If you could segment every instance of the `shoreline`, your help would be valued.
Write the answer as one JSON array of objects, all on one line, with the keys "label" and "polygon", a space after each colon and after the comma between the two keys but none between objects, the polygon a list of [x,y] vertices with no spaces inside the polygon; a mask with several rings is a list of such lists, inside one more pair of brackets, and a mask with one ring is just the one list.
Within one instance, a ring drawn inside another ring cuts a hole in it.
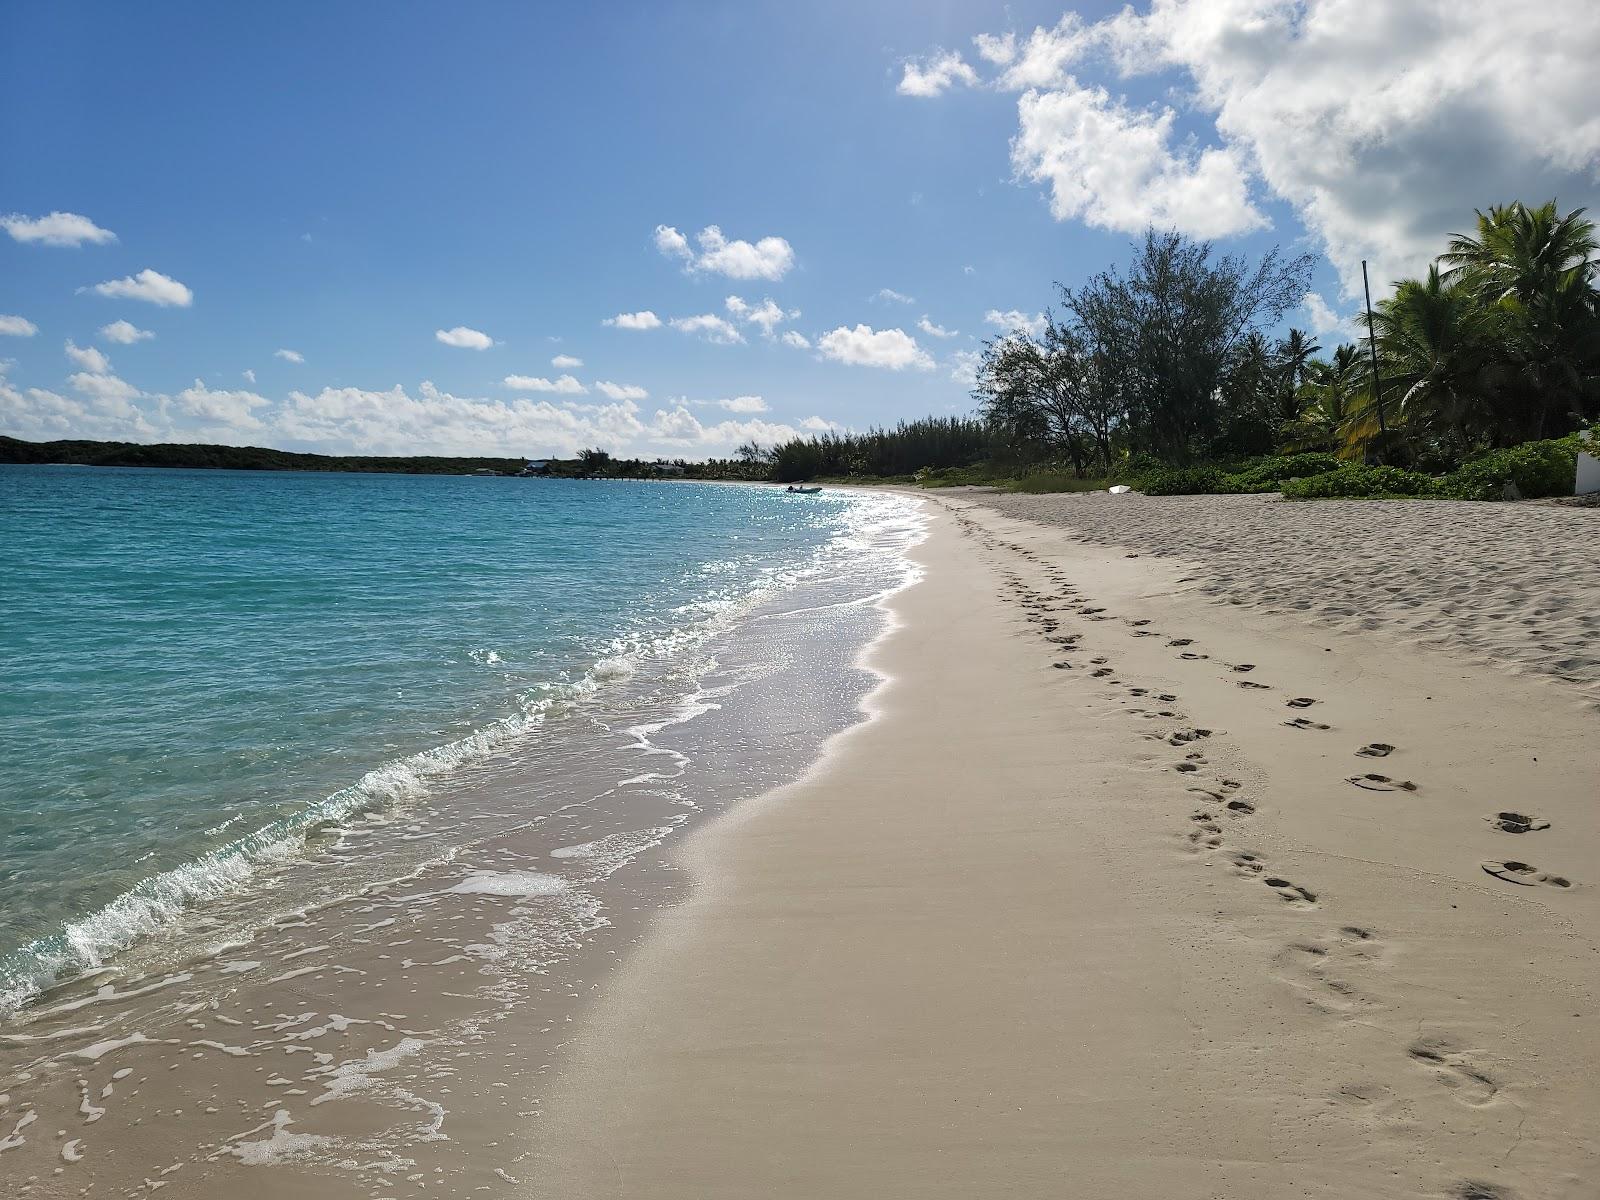
[{"label": "shoreline", "polygon": [[1589,792],[1597,760],[1584,690],[1451,658],[1378,630],[1317,627],[1298,614],[1240,610],[1207,596],[1182,559],[1152,558],[964,501],[928,499],[943,511],[916,552],[926,577],[890,600],[897,624],[872,647],[874,717],[838,738],[811,773],[702,829],[679,853],[698,881],[590,1004],[543,1116],[527,1126],[537,1165],[514,1195],[806,1196],[1115,1194],[1172,1197],[1231,1195],[1578,1197],[1599,1166],[1591,1115],[1600,1105],[1594,1025],[1597,818]]},{"label": "shoreline", "polygon": [[[154,944],[100,972],[61,985],[0,1030],[0,1179],[30,1198],[149,1191],[148,1181],[248,1196],[336,1196],[428,1185],[428,1195],[467,1195],[505,1185],[521,1149],[507,1134],[540,1108],[542,1089],[585,999],[684,884],[663,848],[744,797],[761,793],[802,770],[831,731],[860,718],[856,702],[873,682],[850,664],[881,623],[877,588],[900,586],[906,567],[898,549],[920,523],[908,504],[863,507],[844,547],[755,593],[694,654],[693,688],[643,686],[638,697],[575,710],[572,729],[499,753],[394,820],[350,828],[282,872],[341,872],[353,893],[274,914],[243,937],[221,938],[222,927],[200,910],[185,923],[202,937],[227,944],[158,961]],[[427,860],[398,878],[360,879],[363,851],[377,836],[418,839]],[[799,713],[789,700],[797,693],[810,698]]]}]

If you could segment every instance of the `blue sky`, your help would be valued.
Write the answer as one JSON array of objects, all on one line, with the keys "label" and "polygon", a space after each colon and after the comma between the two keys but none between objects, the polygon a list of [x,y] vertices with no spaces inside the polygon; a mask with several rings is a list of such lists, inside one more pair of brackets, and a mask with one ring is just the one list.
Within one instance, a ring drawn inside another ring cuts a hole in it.
[{"label": "blue sky", "polygon": [[[1119,259],[1145,222],[1180,226],[1252,254],[1274,243],[1326,252],[1306,320],[1338,338],[1332,311],[1349,307],[1352,261],[1370,255],[1387,276],[1417,268],[1421,247],[1522,183],[1580,202],[1594,187],[1594,146],[1529,145],[1515,125],[1551,112],[1512,113],[1484,134],[1483,96],[1451,73],[1479,21],[1485,56],[1535,55],[1557,111],[1594,100],[1571,59],[1593,61],[1594,16],[1575,5],[1565,49],[1493,38],[1471,4],[1447,6],[1419,24],[1401,4],[1389,16],[1398,49],[1390,60],[1316,29],[1321,3],[1161,3],[1117,21],[1111,6],[900,2],[850,3],[236,5],[9,3],[0,19],[0,214],[13,214],[0,243],[0,360],[0,431],[30,437],[193,438],[335,451],[564,454],[582,443],[700,458],[750,436],[971,409],[962,357],[999,329],[986,313],[1037,313],[1067,284]],[[1359,54],[1376,86],[1379,125],[1339,142],[1325,131],[1352,117],[1345,57]],[[187,305],[94,291],[149,269],[190,291]],[[77,214],[113,239],[51,238],[50,213]],[[1431,64],[1434,109],[1418,115],[1406,95]],[[445,344],[437,333],[462,328],[487,335],[487,349]],[[664,323],[643,331],[602,322],[644,310]],[[714,226],[733,247],[704,258],[700,232]],[[127,342],[102,329],[119,320],[154,336]],[[1281,73],[1312,52],[1325,72]],[[771,337],[749,315],[770,298]]]}]

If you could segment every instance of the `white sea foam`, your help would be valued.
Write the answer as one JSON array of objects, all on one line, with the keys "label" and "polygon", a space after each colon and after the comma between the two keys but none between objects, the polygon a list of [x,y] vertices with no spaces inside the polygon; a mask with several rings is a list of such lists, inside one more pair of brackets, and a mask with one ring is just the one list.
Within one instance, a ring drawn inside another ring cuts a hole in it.
[{"label": "white sea foam", "polygon": [[[295,1123],[287,1110],[278,1109],[271,1121],[231,1138],[228,1152],[239,1158],[245,1165],[260,1166],[275,1165],[334,1144],[333,1138],[317,1135],[289,1133],[288,1127]],[[254,1141],[238,1140],[269,1129],[273,1132],[267,1138]]]},{"label": "white sea foam", "polygon": [[146,1044],[157,1044],[158,1039],[153,1039],[139,1032],[135,1032],[127,1037],[118,1039],[110,1039],[70,1052],[70,1056],[91,1061],[97,1061],[106,1055],[132,1046]]},{"label": "white sea foam", "polygon": [[428,1044],[426,1040],[407,1037],[388,1049],[370,1049],[363,1059],[352,1060],[312,1073],[325,1078],[325,1092],[311,1101],[313,1106],[341,1099],[349,1094],[365,1090],[374,1086],[375,1076],[392,1069],[419,1052]]},{"label": "white sea foam", "polygon": [[630,678],[636,673],[637,668],[635,662],[625,654],[598,660],[590,670],[595,679],[602,682],[608,682]]},{"label": "white sea foam", "polygon": [[528,871],[500,872],[476,872],[447,889],[448,893],[525,897],[557,895],[568,890],[568,883],[559,877]]}]

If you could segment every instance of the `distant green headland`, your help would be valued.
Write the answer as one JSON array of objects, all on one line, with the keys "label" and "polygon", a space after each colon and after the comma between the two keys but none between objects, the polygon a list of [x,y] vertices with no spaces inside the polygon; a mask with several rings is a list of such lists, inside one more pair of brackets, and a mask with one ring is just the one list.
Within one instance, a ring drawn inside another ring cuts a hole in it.
[{"label": "distant green headland", "polygon": [[540,459],[481,457],[329,455],[211,444],[155,444],[78,440],[31,442],[0,434],[0,464],[65,465],[270,471],[288,471],[572,477],[733,479],[766,478],[770,469],[740,461],[678,462],[619,459],[600,451],[585,451],[573,459]]}]

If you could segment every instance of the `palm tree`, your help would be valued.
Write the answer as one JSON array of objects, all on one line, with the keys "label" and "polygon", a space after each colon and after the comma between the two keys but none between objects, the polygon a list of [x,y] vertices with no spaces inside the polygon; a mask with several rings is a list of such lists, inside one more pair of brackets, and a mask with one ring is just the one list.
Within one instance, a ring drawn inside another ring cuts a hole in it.
[{"label": "palm tree", "polygon": [[1457,455],[1464,455],[1495,432],[1494,392],[1501,373],[1496,351],[1503,338],[1503,319],[1498,307],[1485,307],[1471,289],[1462,283],[1447,283],[1437,267],[1430,267],[1426,281],[1401,280],[1392,297],[1378,304],[1374,319],[1384,384],[1401,388],[1399,421],[1412,435],[1442,439]]},{"label": "palm tree", "polygon": [[1292,327],[1286,337],[1278,342],[1275,352],[1284,385],[1281,391],[1281,417],[1288,421],[1294,420],[1298,414],[1297,398],[1300,386],[1309,365],[1322,349],[1313,336]]},{"label": "palm tree", "polygon": [[1560,217],[1554,200],[1533,210],[1519,203],[1477,211],[1478,237],[1456,233],[1439,261],[1449,265],[1444,277],[1448,283],[1466,282],[1491,302],[1510,298],[1529,306],[1575,273],[1587,284],[1593,276],[1600,247],[1593,222],[1584,219],[1584,208]]},{"label": "palm tree", "polygon": [[1511,368],[1507,394],[1501,398],[1501,440],[1543,436],[1553,413],[1574,422],[1594,415],[1600,372],[1600,309],[1594,287],[1600,244],[1594,223],[1585,219],[1583,208],[1561,216],[1553,201],[1534,209],[1518,203],[1477,213],[1477,236],[1455,235],[1441,261],[1447,265],[1446,280],[1470,290],[1483,304],[1497,307],[1504,315],[1505,349]]},{"label": "palm tree", "polygon": [[1377,431],[1370,398],[1370,372],[1360,348],[1350,343],[1336,347],[1331,361],[1313,360],[1306,364],[1296,399],[1299,414],[1285,432],[1285,449],[1291,452],[1321,450],[1334,452],[1345,458],[1360,460],[1364,455],[1366,443]]}]

